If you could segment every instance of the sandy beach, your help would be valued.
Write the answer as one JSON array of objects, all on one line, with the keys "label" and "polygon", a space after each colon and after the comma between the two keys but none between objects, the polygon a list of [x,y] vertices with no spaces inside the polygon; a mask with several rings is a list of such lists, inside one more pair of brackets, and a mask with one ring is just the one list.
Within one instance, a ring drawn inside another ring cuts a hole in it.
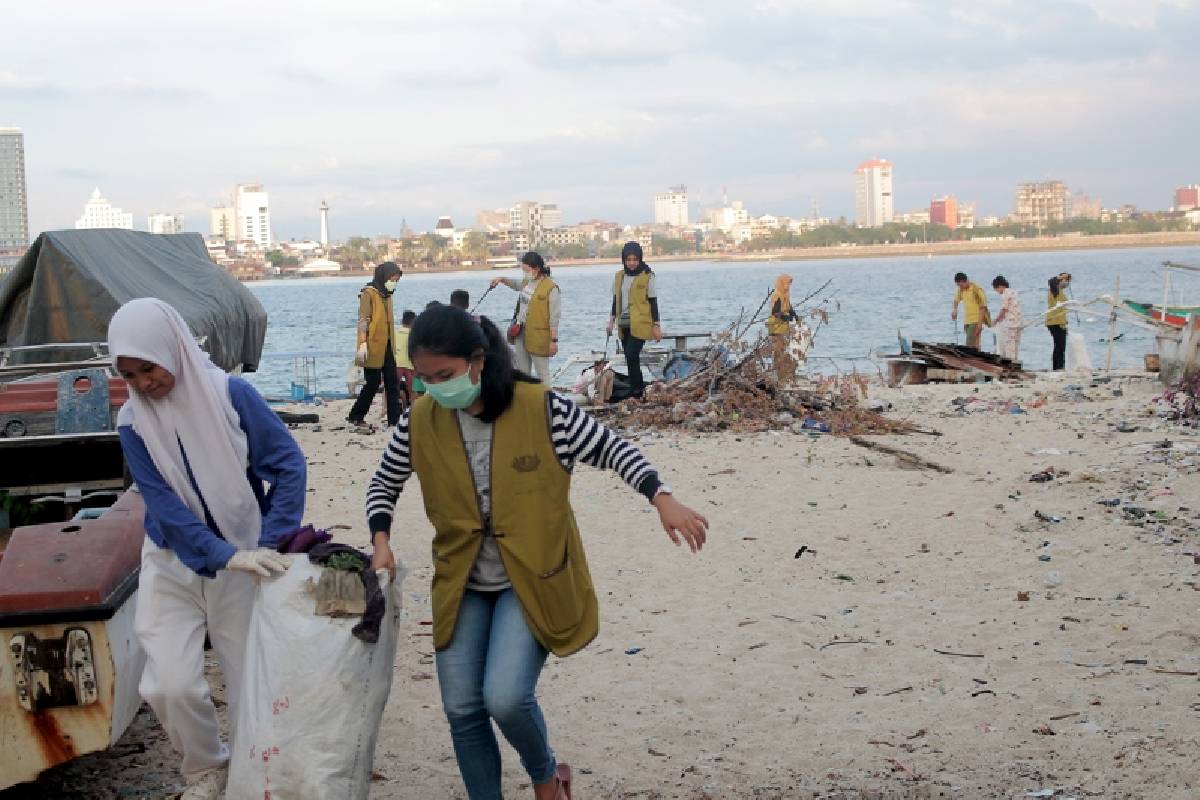
[{"label": "sandy beach", "polygon": [[[952,470],[949,474],[905,467],[894,458],[833,436],[642,433],[635,438],[682,499],[710,517],[710,546],[695,557],[669,543],[650,507],[613,475],[581,467],[572,494],[601,603],[601,636],[577,656],[548,662],[540,687],[554,747],[576,770],[576,798],[1021,798],[1025,797],[1186,798],[1200,795],[1200,617],[1200,434],[1160,418],[1152,400],[1161,390],[1149,375],[1115,374],[1099,381],[1045,374],[1023,384],[873,387],[871,400],[892,404],[889,415],[910,419],[943,434],[876,437]],[[400,499],[393,546],[410,569],[395,677],[376,754],[374,798],[462,798],[463,794],[439,700],[428,627],[429,527],[414,483]],[[75,762],[0,798],[168,797],[179,790],[174,755],[146,710],[114,751]],[[345,407],[319,407],[323,424],[294,431],[310,460],[309,520],[319,526],[350,525],[338,538],[364,545],[363,495],[387,435],[356,435],[342,428]],[[506,797],[532,796],[514,753],[504,745]],[[1030,481],[1051,467],[1053,478]]]}]

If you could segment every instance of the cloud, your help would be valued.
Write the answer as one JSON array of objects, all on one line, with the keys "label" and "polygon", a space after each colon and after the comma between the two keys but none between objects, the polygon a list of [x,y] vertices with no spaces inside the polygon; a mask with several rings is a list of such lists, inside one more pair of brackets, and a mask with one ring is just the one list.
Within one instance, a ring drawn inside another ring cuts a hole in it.
[{"label": "cloud", "polygon": [[35,100],[52,100],[64,97],[69,93],[65,87],[47,81],[29,78],[12,72],[0,70],[0,97]]}]

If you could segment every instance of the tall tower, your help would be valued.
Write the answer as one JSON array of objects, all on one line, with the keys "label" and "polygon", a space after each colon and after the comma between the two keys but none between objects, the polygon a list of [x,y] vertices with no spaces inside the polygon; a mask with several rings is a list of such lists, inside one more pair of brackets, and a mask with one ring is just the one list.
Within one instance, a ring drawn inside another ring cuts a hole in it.
[{"label": "tall tower", "polygon": [[862,163],[855,169],[856,209],[856,222],[859,227],[876,227],[892,222],[894,217],[892,180],[893,176],[892,164],[885,159],[874,159]]},{"label": "tall tower", "polygon": [[28,213],[23,134],[18,128],[0,127],[0,248],[23,249],[29,245]]},{"label": "tall tower", "polygon": [[320,214],[320,244],[324,247],[328,247],[328,215],[329,207],[327,203],[323,200],[319,208]]}]

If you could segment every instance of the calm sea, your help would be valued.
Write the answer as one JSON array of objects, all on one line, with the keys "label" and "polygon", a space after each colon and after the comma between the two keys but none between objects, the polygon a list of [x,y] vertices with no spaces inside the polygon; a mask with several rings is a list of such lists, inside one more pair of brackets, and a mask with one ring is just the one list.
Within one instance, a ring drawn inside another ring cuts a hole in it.
[{"label": "calm sea", "polygon": [[[895,352],[898,331],[912,339],[953,342],[957,333],[948,316],[954,291],[953,276],[960,269],[986,289],[994,315],[1000,303],[990,286],[993,277],[1003,274],[1018,293],[1027,316],[1045,308],[1047,278],[1065,270],[1074,274],[1072,293],[1077,300],[1111,293],[1119,276],[1122,298],[1161,302],[1164,259],[1200,265],[1200,247],[1182,247],[951,256],[743,263],[667,262],[655,266],[664,333],[714,331],[725,328],[744,308],[748,314],[757,309],[780,272],[794,276],[792,295],[797,300],[831,279],[827,293],[830,324],[820,332],[813,352],[813,369],[875,369],[867,359],[875,352]],[[268,394],[285,393],[292,379],[294,353],[316,352],[320,389],[344,390],[344,375],[354,353],[357,297],[363,279],[326,278],[248,283],[270,315],[261,371],[249,378]],[[575,351],[604,348],[613,266],[562,268],[553,273],[564,295],[558,364]],[[431,300],[447,301],[452,289],[466,289],[476,302],[494,275],[517,275],[515,270],[492,273],[454,273],[404,276],[395,296],[397,319],[404,308],[419,311]],[[1151,332],[1121,324],[1113,364],[1134,367],[1154,346]],[[1103,365],[1108,322],[1102,308],[1093,314],[1072,315],[1071,328],[1084,333],[1094,364]],[[1051,336],[1040,326],[1026,330],[1020,355],[1029,368],[1049,368]],[[511,317],[517,295],[501,285],[477,309],[502,324]],[[1171,302],[1200,306],[1200,279],[1175,272]],[[995,350],[992,330],[984,330],[983,349]]]}]

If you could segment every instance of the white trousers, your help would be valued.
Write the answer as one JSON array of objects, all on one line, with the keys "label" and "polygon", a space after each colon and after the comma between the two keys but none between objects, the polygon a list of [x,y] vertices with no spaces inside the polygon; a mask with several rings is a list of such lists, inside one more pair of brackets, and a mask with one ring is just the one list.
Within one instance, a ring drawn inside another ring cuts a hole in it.
[{"label": "white trousers", "polygon": [[237,719],[235,706],[240,690],[246,640],[256,587],[250,575],[221,570],[214,579],[203,578],[182,564],[170,549],[159,548],[148,538],[143,549],[135,613],[135,629],[148,658],[139,688],[140,694],[150,705],[175,748],[183,754],[182,771],[185,776],[228,764],[228,747],[221,741],[217,716],[204,673],[204,643],[206,631],[220,662],[226,685],[230,721]]},{"label": "white trousers", "polygon": [[532,356],[525,348],[523,332],[512,345],[514,356],[514,364],[517,369],[535,376],[543,383],[548,385],[551,378],[549,365],[551,357],[545,356]]}]

